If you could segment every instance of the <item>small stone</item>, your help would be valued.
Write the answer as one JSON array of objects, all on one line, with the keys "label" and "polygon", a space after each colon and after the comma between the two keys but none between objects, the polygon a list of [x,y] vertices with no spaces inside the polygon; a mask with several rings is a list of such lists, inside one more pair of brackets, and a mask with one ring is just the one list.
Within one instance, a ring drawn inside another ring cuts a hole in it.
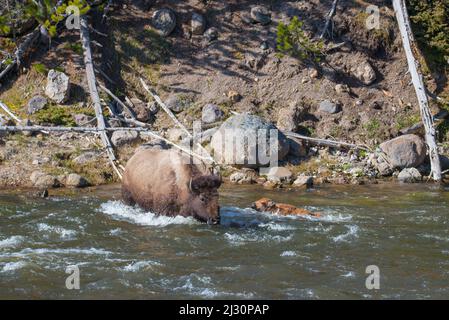
[{"label": "small stone", "polygon": [[363,84],[368,85],[369,85],[373,84],[376,80],[376,72],[368,61],[365,61],[359,65],[355,68],[354,75],[356,78],[360,80]]},{"label": "small stone", "polygon": [[350,91],[350,89],[348,85],[344,84],[338,84],[335,86],[335,90],[338,94],[349,93]]},{"label": "small stone", "polygon": [[316,69],[311,69],[309,73],[310,78],[314,79],[318,78],[319,74],[318,70]]},{"label": "small stone", "polygon": [[292,184],[296,187],[304,187],[309,188],[313,187],[313,177],[309,176],[298,176],[296,180]]},{"label": "small stone", "polygon": [[200,35],[204,33],[206,26],[206,21],[203,15],[202,15],[198,13],[193,13],[192,15],[191,24],[191,28],[192,34],[196,35]]},{"label": "small stone", "polygon": [[178,128],[172,128],[167,131],[167,139],[173,142],[178,142],[182,140],[186,135],[186,134],[182,129]]},{"label": "small stone", "polygon": [[184,110],[186,107],[187,106],[185,102],[180,99],[177,95],[171,95],[165,102],[166,106],[172,111],[176,113],[178,113]]},{"label": "small stone", "polygon": [[328,100],[325,100],[321,102],[319,106],[319,111],[322,112],[333,114],[337,113],[341,111],[341,108],[337,104],[332,102]]},{"label": "small stone", "polygon": [[260,46],[260,49],[266,51],[264,50],[268,50],[269,49],[269,45],[267,41],[263,41]]},{"label": "small stone", "polygon": [[290,170],[284,167],[271,167],[267,175],[268,182],[269,181],[285,183],[290,183],[293,174]]},{"label": "small stone", "polygon": [[73,173],[68,175],[65,181],[65,185],[69,187],[81,188],[89,185],[88,181],[83,177],[77,174]]},{"label": "small stone", "polygon": [[217,29],[212,27],[212,28],[207,29],[204,34],[205,39],[209,42],[211,42],[217,39],[218,37],[218,33]]},{"label": "small stone", "polygon": [[47,105],[48,101],[46,98],[40,95],[36,95],[38,96],[35,96],[29,100],[27,108],[27,113],[30,115],[38,111],[43,109]]},{"label": "small stone", "polygon": [[164,8],[154,12],[152,16],[152,24],[153,26],[161,36],[166,37],[172,33],[176,26],[176,17],[173,11],[169,9],[165,8]]},{"label": "small stone", "polygon": [[68,76],[62,72],[57,71],[53,69],[49,71],[47,78],[47,83],[45,93],[50,99],[57,103],[63,103],[67,101],[69,97],[70,91],[70,82]]},{"label": "small stone", "polygon": [[422,181],[422,176],[420,172],[415,168],[406,168],[402,170],[397,177],[397,178],[400,182],[407,183],[413,183]]},{"label": "small stone", "polygon": [[262,6],[256,6],[251,9],[251,14],[250,12],[251,18],[254,23],[259,23],[263,25],[269,24],[271,21],[271,15],[270,11],[266,8]]},{"label": "small stone", "polygon": [[202,112],[202,122],[205,123],[213,123],[219,121],[223,118],[224,114],[222,110],[216,105],[212,104],[208,104],[203,107]]},{"label": "small stone", "polygon": [[255,182],[257,177],[256,171],[247,169],[245,170],[240,171],[242,172],[235,172],[231,174],[229,178],[231,183],[238,184],[251,184]]},{"label": "small stone", "polygon": [[87,152],[86,152],[78,156],[72,160],[75,164],[82,165],[83,165],[90,162],[98,161],[101,155],[99,152],[91,151]]},{"label": "small stone", "polygon": [[111,141],[114,146],[122,146],[127,144],[131,144],[135,142],[139,139],[139,135],[138,132],[134,131],[114,131],[111,138]]},{"label": "small stone", "polygon": [[236,103],[240,101],[241,99],[241,95],[237,92],[232,90],[228,92],[227,97],[232,101],[230,102]]},{"label": "small stone", "polygon": [[36,171],[31,174],[30,179],[34,187],[41,188],[53,188],[59,186],[59,183],[55,177],[45,173],[37,171]]},{"label": "small stone", "polygon": [[133,110],[136,116],[136,119],[139,121],[145,122],[149,121],[150,117],[149,111],[147,107],[147,104],[137,98],[131,98],[130,100],[133,106]]}]

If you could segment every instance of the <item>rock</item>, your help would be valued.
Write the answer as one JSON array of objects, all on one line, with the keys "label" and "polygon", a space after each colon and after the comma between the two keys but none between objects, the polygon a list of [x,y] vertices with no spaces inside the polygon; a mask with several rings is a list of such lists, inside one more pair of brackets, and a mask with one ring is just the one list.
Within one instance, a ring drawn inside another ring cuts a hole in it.
[{"label": "rock", "polygon": [[[220,163],[224,163],[232,165],[245,165],[245,167],[255,168],[268,165],[270,161],[275,160],[265,156],[261,151],[265,148],[270,148],[270,133],[277,134],[274,138],[277,138],[278,146],[278,160],[283,160],[289,152],[289,140],[272,124],[267,122],[258,116],[246,114],[239,114],[228,118],[219,128],[212,138],[210,146],[214,154],[215,159]],[[241,143],[243,150],[236,148],[237,141]],[[259,145],[261,141],[265,145]],[[259,138],[258,135],[264,135]]]},{"label": "rock", "polygon": [[167,132],[167,139],[173,142],[178,142],[182,140],[187,136],[183,129],[177,128],[170,128]]},{"label": "rock", "polygon": [[111,138],[111,141],[114,146],[122,146],[127,144],[131,144],[135,142],[139,139],[139,135],[138,132],[134,131],[114,131]]},{"label": "rock", "polygon": [[71,187],[80,188],[85,187],[89,185],[88,181],[83,177],[77,174],[73,173],[71,174],[69,174],[65,180],[65,184],[67,187]]},{"label": "rock", "polygon": [[143,122],[146,122],[150,120],[150,115],[148,107],[147,109],[147,104],[137,98],[131,98],[130,101],[131,101],[133,106],[133,110],[136,116],[136,119]]},{"label": "rock", "polygon": [[310,70],[309,75],[310,78],[315,79],[319,77],[319,73],[317,69],[314,68]]},{"label": "rock", "polygon": [[339,105],[328,100],[325,100],[321,102],[319,106],[319,111],[331,114],[333,114],[337,113],[341,111],[341,109]]},{"label": "rock", "polygon": [[381,176],[389,176],[391,175],[393,171],[389,164],[385,162],[381,162],[376,165],[376,167],[378,171]]},{"label": "rock", "polygon": [[440,159],[441,169],[444,171],[449,169],[449,157],[445,155],[439,155]]},{"label": "rock", "polygon": [[302,120],[303,116],[304,116],[305,110],[304,106],[300,103],[295,102],[288,107],[280,109],[278,115],[277,126],[280,130],[296,132],[299,128],[299,125]]},{"label": "rock", "polygon": [[292,184],[296,187],[304,187],[309,188],[313,187],[313,177],[311,176],[298,176],[296,180]]},{"label": "rock", "polygon": [[166,37],[172,33],[176,26],[176,17],[173,11],[167,8],[163,8],[154,12],[152,16],[152,25],[161,36]]},{"label": "rock", "polygon": [[195,141],[197,141],[202,144],[206,143],[210,143],[211,140],[214,134],[217,132],[218,128],[219,127],[216,127],[209,129],[201,132],[201,133],[195,135],[194,137]]},{"label": "rock", "polygon": [[57,103],[63,103],[67,101],[69,97],[70,93],[70,82],[68,76],[62,72],[57,71],[53,69],[49,71],[47,78],[47,83],[45,93],[50,99]]},{"label": "rock", "polygon": [[338,94],[349,93],[350,91],[350,89],[348,85],[342,84],[338,84],[335,86],[335,90]]},{"label": "rock", "polygon": [[422,181],[422,176],[420,172],[415,168],[404,168],[399,174],[397,178],[400,182],[407,183],[413,183]]},{"label": "rock", "polygon": [[364,62],[360,64],[355,68],[354,75],[357,79],[359,79],[362,83],[366,85],[370,85],[374,83],[377,79],[376,72],[368,61],[364,61]]},{"label": "rock", "polygon": [[204,33],[206,26],[206,21],[203,15],[202,15],[198,13],[194,13],[192,14],[191,25],[191,30],[192,34],[196,35],[200,35]]},{"label": "rock", "polygon": [[46,189],[47,188],[52,188],[60,186],[58,181],[55,177],[45,173],[38,171],[36,171],[31,174],[30,179],[34,187]]},{"label": "rock", "polygon": [[37,95],[35,96],[29,100],[27,107],[27,113],[30,115],[38,111],[43,109],[47,105],[48,101],[46,98],[40,95]]},{"label": "rock", "polygon": [[263,187],[267,189],[273,189],[280,188],[282,185],[279,180],[278,182],[272,181],[267,181],[263,183]]},{"label": "rock", "polygon": [[74,120],[77,125],[78,126],[82,127],[84,126],[88,127],[92,127],[97,124],[95,123],[97,122],[93,121],[94,117],[83,114],[77,114],[73,115]]},{"label": "rock", "polygon": [[219,121],[223,118],[224,114],[222,110],[216,105],[212,104],[208,104],[203,107],[202,112],[202,122],[205,123],[213,123]]},{"label": "rock", "polygon": [[255,182],[257,178],[257,175],[255,171],[251,169],[243,169],[242,171],[231,174],[229,178],[231,183],[238,184],[251,184]]},{"label": "rock", "polygon": [[230,102],[236,103],[240,101],[241,99],[241,95],[237,92],[232,90],[228,92],[227,97],[232,101]]},{"label": "rock", "polygon": [[94,151],[88,151],[76,157],[72,160],[72,162],[78,165],[83,165],[90,162],[97,162],[101,156],[102,155],[98,152]]},{"label": "rock", "polygon": [[393,168],[397,168],[401,169],[405,168],[416,167],[420,165],[424,162],[426,155],[426,147],[424,142],[419,136],[412,134],[408,134],[396,138],[382,143],[379,147],[387,156],[389,162]]},{"label": "rock", "polygon": [[188,104],[186,102],[186,101],[181,100],[179,96],[175,95],[171,95],[165,102],[166,106],[172,111],[176,113],[178,113],[184,110],[188,107]]},{"label": "rock", "polygon": [[155,115],[159,112],[160,108],[157,102],[154,101],[148,104],[148,109],[151,115]]},{"label": "rock", "polygon": [[205,36],[206,41],[211,42],[217,39],[218,37],[218,33],[217,29],[212,27],[212,28],[207,29],[204,33],[204,38]]},{"label": "rock", "polygon": [[269,49],[269,45],[267,41],[262,41],[261,46],[260,44],[260,49],[265,51],[266,50],[267,50]]},{"label": "rock", "polygon": [[284,167],[273,167],[269,169],[267,176],[268,181],[278,182],[285,183],[291,183],[292,176],[292,172],[288,169]]},{"label": "rock", "polygon": [[262,6],[256,6],[251,9],[251,13],[250,13],[252,21],[255,23],[259,23],[263,25],[269,24],[271,21],[271,15],[270,11],[266,8]]}]

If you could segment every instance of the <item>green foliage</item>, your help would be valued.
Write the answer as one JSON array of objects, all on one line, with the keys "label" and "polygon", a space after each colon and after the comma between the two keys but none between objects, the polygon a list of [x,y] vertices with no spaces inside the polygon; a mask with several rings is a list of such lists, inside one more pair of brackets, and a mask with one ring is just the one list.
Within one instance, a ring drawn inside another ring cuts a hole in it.
[{"label": "green foliage", "polygon": [[298,17],[294,17],[288,25],[283,24],[285,23],[280,22],[277,29],[277,48],[280,53],[290,55],[301,60],[309,60],[313,62],[319,62],[324,54],[322,52],[324,45],[322,41],[313,41],[306,35],[303,29],[303,22],[299,21]]},{"label": "green foliage", "polygon": [[449,62],[449,1],[445,0],[408,0],[408,5],[414,29],[414,33],[423,51],[427,57],[434,64],[447,66]]},{"label": "green foliage", "polygon": [[52,124],[62,126],[75,126],[76,124],[72,116],[67,108],[60,106],[51,105],[43,109],[38,111],[35,116],[36,120],[41,124]]},{"label": "green foliage", "polygon": [[0,34],[8,34],[11,30],[10,26],[7,25],[8,17],[5,15],[1,16],[0,17]]},{"label": "green foliage", "polygon": [[372,139],[377,137],[379,133],[379,130],[381,126],[380,122],[376,119],[372,119],[364,125],[364,129],[366,130],[366,134],[368,138]]},{"label": "green foliage", "polygon": [[44,64],[40,63],[36,63],[32,65],[32,68],[37,72],[44,75],[47,75],[48,71],[48,69]]}]

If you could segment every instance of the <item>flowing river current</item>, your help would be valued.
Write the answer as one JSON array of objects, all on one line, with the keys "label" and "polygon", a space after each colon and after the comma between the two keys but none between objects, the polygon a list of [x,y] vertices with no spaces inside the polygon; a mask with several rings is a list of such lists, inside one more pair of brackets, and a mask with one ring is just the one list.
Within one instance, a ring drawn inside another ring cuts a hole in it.
[{"label": "flowing river current", "polygon": [[[117,298],[130,299],[259,299],[292,299],[449,298],[449,190],[421,184],[409,186],[381,184],[369,186],[324,187],[309,191],[268,191],[257,187],[225,186],[221,187],[222,226],[210,226],[182,217],[170,218],[158,216],[121,203],[119,186],[109,186],[70,195],[55,195],[45,199],[34,199],[17,192],[0,192],[0,298],[63,299]],[[249,208],[252,202],[263,196],[323,213],[321,218],[280,217],[256,212]],[[72,265],[79,266],[80,290],[67,290],[66,285],[66,268]],[[367,267],[372,265],[380,268],[379,289],[370,290],[366,287]]]}]

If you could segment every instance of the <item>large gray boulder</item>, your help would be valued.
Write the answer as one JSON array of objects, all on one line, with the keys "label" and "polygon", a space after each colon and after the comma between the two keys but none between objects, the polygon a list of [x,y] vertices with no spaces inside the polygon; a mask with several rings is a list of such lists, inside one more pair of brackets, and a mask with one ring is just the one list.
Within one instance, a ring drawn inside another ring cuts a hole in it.
[{"label": "large gray boulder", "polygon": [[211,142],[210,146],[215,158],[219,163],[252,168],[256,168],[266,166],[276,157],[270,157],[270,152],[264,152],[267,148],[269,151],[271,147],[270,140],[270,136],[272,133],[274,141],[278,144],[277,149],[272,153],[277,154],[279,160],[284,159],[288,153],[289,149],[289,140],[272,124],[255,115],[243,114],[232,116],[224,122],[213,136]]},{"label": "large gray boulder", "polygon": [[89,182],[83,177],[75,173],[72,173],[68,175],[65,181],[65,185],[68,187],[81,188],[85,187],[89,185]]},{"label": "large gray boulder", "polygon": [[163,8],[154,12],[152,16],[152,22],[153,26],[156,30],[161,36],[166,37],[172,33],[176,26],[176,17],[173,11],[167,8]]},{"label": "large gray boulder", "polygon": [[419,136],[412,134],[407,134],[382,143],[379,147],[387,156],[389,162],[392,167],[401,169],[406,168],[416,167],[420,165],[424,162],[426,155],[426,147],[424,141]]},{"label": "large gray boulder", "polygon": [[69,97],[70,93],[70,82],[68,76],[62,72],[57,71],[53,69],[49,71],[47,78],[47,83],[45,93],[50,99],[57,103],[62,103],[67,101]]}]

